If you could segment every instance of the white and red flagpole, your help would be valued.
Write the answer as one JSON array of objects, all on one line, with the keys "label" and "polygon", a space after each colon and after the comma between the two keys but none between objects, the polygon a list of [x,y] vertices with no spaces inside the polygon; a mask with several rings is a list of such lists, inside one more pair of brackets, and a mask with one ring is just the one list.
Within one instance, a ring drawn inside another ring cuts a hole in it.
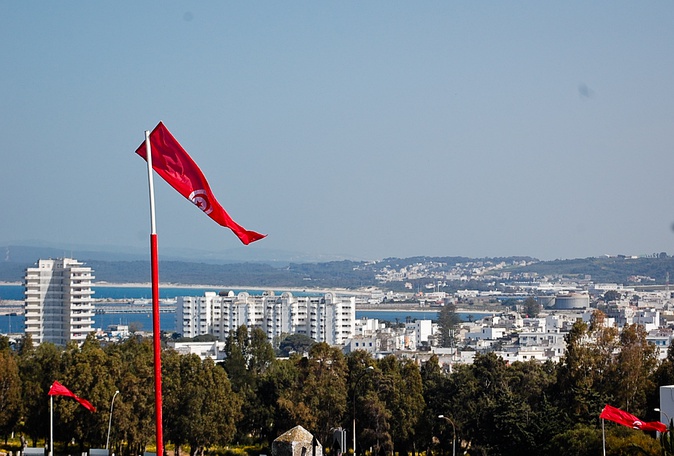
[{"label": "white and red flagpole", "polygon": [[602,442],[603,452],[603,456],[606,456],[606,448],[605,429],[605,421],[602,417],[601,421],[602,423]]},{"label": "white and red flagpole", "polygon": [[53,449],[54,442],[53,431],[53,396],[50,396],[50,439],[48,456],[52,456],[56,454]]},{"label": "white and red flagpole", "polygon": [[[163,456],[162,413],[160,324],[159,301],[158,254],[155,213],[153,177],[153,170],[178,192],[198,207],[217,223],[232,230],[245,245],[265,237],[266,235],[247,230],[233,220],[215,198],[205,177],[197,165],[161,121],[152,132],[145,131],[145,148],[142,143],[135,152],[147,160],[148,180],[150,197],[152,293],[155,385],[157,456]],[[153,166],[152,153],[152,146],[157,153],[156,162]]]},{"label": "white and red flagpole", "polygon": [[148,178],[150,205],[151,232],[150,236],[151,260],[152,300],[153,326],[154,368],[155,392],[156,436],[156,452],[157,456],[163,456],[162,398],[161,363],[160,317],[159,304],[158,252],[155,211],[152,158],[150,138],[150,132],[146,130],[145,133],[146,159],[148,167]]}]

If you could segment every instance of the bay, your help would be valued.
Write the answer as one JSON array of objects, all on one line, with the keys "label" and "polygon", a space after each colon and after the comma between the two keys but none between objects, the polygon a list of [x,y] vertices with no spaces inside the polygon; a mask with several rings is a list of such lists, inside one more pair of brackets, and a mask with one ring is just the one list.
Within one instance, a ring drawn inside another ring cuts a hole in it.
[{"label": "bay", "polygon": [[[144,313],[110,313],[93,315],[94,328],[106,329],[111,325],[123,325],[134,326],[141,331],[152,331],[152,315]],[[394,323],[419,320],[432,320],[437,321],[438,311],[402,311],[368,310],[356,312],[356,319],[367,318]],[[24,317],[20,315],[0,315],[0,333],[4,334],[13,333],[24,333]],[[160,313],[160,324],[162,330],[170,332],[176,331],[175,312]],[[463,322],[472,318],[479,319],[490,314],[479,313],[458,313]]]},{"label": "bay", "polygon": [[[356,310],[356,319],[367,318],[395,323],[425,319],[437,320],[439,310],[418,311],[398,310],[369,310]],[[107,314],[96,314],[93,319],[95,328],[107,329],[109,325],[133,325],[144,331],[152,331],[152,316],[148,313],[109,313]],[[151,287],[110,286],[94,286],[95,299],[151,299]],[[202,296],[207,291],[217,292],[231,289],[225,288],[161,287],[160,292],[161,299],[171,299],[180,296]],[[0,315],[0,333],[24,333],[24,317],[20,315]],[[12,285],[0,284],[0,300],[22,301],[24,296],[24,285]],[[162,330],[171,332],[176,330],[175,312],[167,312],[160,314],[160,322]],[[460,318],[464,321],[481,318],[491,313],[473,312],[475,313],[459,313]],[[253,295],[263,294],[263,290],[231,290],[236,293],[246,291]],[[293,292],[296,296],[313,295],[309,292]]]},{"label": "bay", "polygon": [[[152,295],[152,291],[150,286],[98,286],[95,285],[91,287],[94,292],[93,298],[98,299],[126,299],[130,300],[141,299],[151,299]],[[243,291],[247,292],[251,295],[261,295],[266,291],[262,289],[251,290],[247,289],[236,289],[224,287],[199,287],[161,286],[159,291],[160,299],[173,299],[179,296],[203,296],[206,291],[211,292],[232,291],[237,294]],[[8,284],[0,284],[0,301],[5,300],[24,300],[24,289],[23,285]],[[319,292],[293,291],[293,295],[298,296],[311,296],[322,295]]]},{"label": "bay", "polygon": [[[152,331],[152,318],[151,314],[128,313],[120,313],[118,314],[95,314],[93,318],[94,323],[93,327],[105,330],[111,325],[122,325],[135,326],[138,330],[147,331]],[[25,331],[24,319],[23,315],[0,315],[0,334],[21,334]],[[160,326],[162,330],[171,332],[175,331],[175,312],[160,313]]]}]

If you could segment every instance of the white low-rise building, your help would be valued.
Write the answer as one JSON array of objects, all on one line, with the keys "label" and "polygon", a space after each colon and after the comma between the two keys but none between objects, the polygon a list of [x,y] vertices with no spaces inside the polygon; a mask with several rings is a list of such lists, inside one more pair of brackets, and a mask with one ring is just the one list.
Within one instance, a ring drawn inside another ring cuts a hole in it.
[{"label": "white low-rise building", "polygon": [[563,353],[559,354],[555,351],[539,346],[533,346],[529,347],[508,347],[494,352],[496,355],[501,357],[506,361],[511,363],[516,361],[523,362],[533,361],[542,362],[549,360],[556,362],[560,360]]},{"label": "white low-rise building", "polygon": [[505,336],[506,332],[506,328],[500,327],[496,327],[486,326],[481,328],[476,332],[469,332],[466,336],[466,341],[490,340],[494,340],[499,339]]},{"label": "white low-rise building", "polygon": [[182,355],[187,355],[196,354],[203,360],[207,358],[211,358],[216,361],[221,361],[226,358],[224,350],[225,348],[225,342],[215,341],[209,342],[169,342],[167,345]]},{"label": "white low-rise building", "polygon": [[661,361],[667,357],[667,353],[670,346],[674,337],[671,329],[667,328],[660,328],[649,331],[647,337],[647,342],[651,344],[656,346],[658,350],[658,357]]}]

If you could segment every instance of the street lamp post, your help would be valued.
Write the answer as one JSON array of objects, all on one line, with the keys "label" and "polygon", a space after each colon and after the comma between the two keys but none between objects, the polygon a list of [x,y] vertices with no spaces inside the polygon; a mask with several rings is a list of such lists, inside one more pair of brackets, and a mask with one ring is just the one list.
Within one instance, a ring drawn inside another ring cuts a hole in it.
[{"label": "street lamp post", "polygon": [[358,384],[363,377],[370,371],[375,368],[372,366],[368,366],[355,381],[353,389],[353,452],[354,456],[356,456],[356,398],[356,389]]},{"label": "street lamp post", "polygon": [[452,455],[455,456],[456,440],[456,435],[455,426],[454,422],[450,418],[443,415],[438,415],[438,419],[443,419],[447,421],[452,425],[453,433],[452,448],[453,450]]},{"label": "street lamp post", "polygon": [[668,422],[668,428],[670,423],[671,425],[671,418],[663,411],[659,408],[654,408],[653,410],[660,413],[660,414],[665,416],[667,418]]},{"label": "street lamp post", "polygon": [[106,443],[106,447],[104,448],[108,449],[109,447],[110,434],[112,418],[114,402],[115,398],[119,393],[118,389],[113,395],[110,408],[109,424]]}]

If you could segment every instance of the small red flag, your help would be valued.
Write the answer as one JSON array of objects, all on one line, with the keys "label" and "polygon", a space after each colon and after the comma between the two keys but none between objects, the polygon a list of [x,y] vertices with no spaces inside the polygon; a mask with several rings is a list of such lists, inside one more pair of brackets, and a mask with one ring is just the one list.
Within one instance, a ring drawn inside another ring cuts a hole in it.
[{"label": "small red flag", "polygon": [[64,386],[57,381],[54,381],[47,395],[53,396],[57,395],[60,396],[65,396],[74,398],[77,401],[83,406],[92,412],[96,412],[96,409],[90,402],[85,399],[78,397]]},{"label": "small red flag", "polygon": [[[183,196],[196,205],[217,223],[232,230],[245,245],[267,236],[256,232],[246,230],[235,222],[218,202],[213,194],[207,181],[201,170],[164,125],[161,121],[150,134],[150,140],[152,155],[152,167],[164,180]],[[147,160],[146,146],[144,142],[135,152]]]},{"label": "small red flag", "polygon": [[667,432],[667,426],[663,423],[658,421],[652,422],[644,422],[635,416],[629,413],[609,405],[606,405],[600,415],[600,418],[612,421],[627,427],[644,431],[650,431]]}]

